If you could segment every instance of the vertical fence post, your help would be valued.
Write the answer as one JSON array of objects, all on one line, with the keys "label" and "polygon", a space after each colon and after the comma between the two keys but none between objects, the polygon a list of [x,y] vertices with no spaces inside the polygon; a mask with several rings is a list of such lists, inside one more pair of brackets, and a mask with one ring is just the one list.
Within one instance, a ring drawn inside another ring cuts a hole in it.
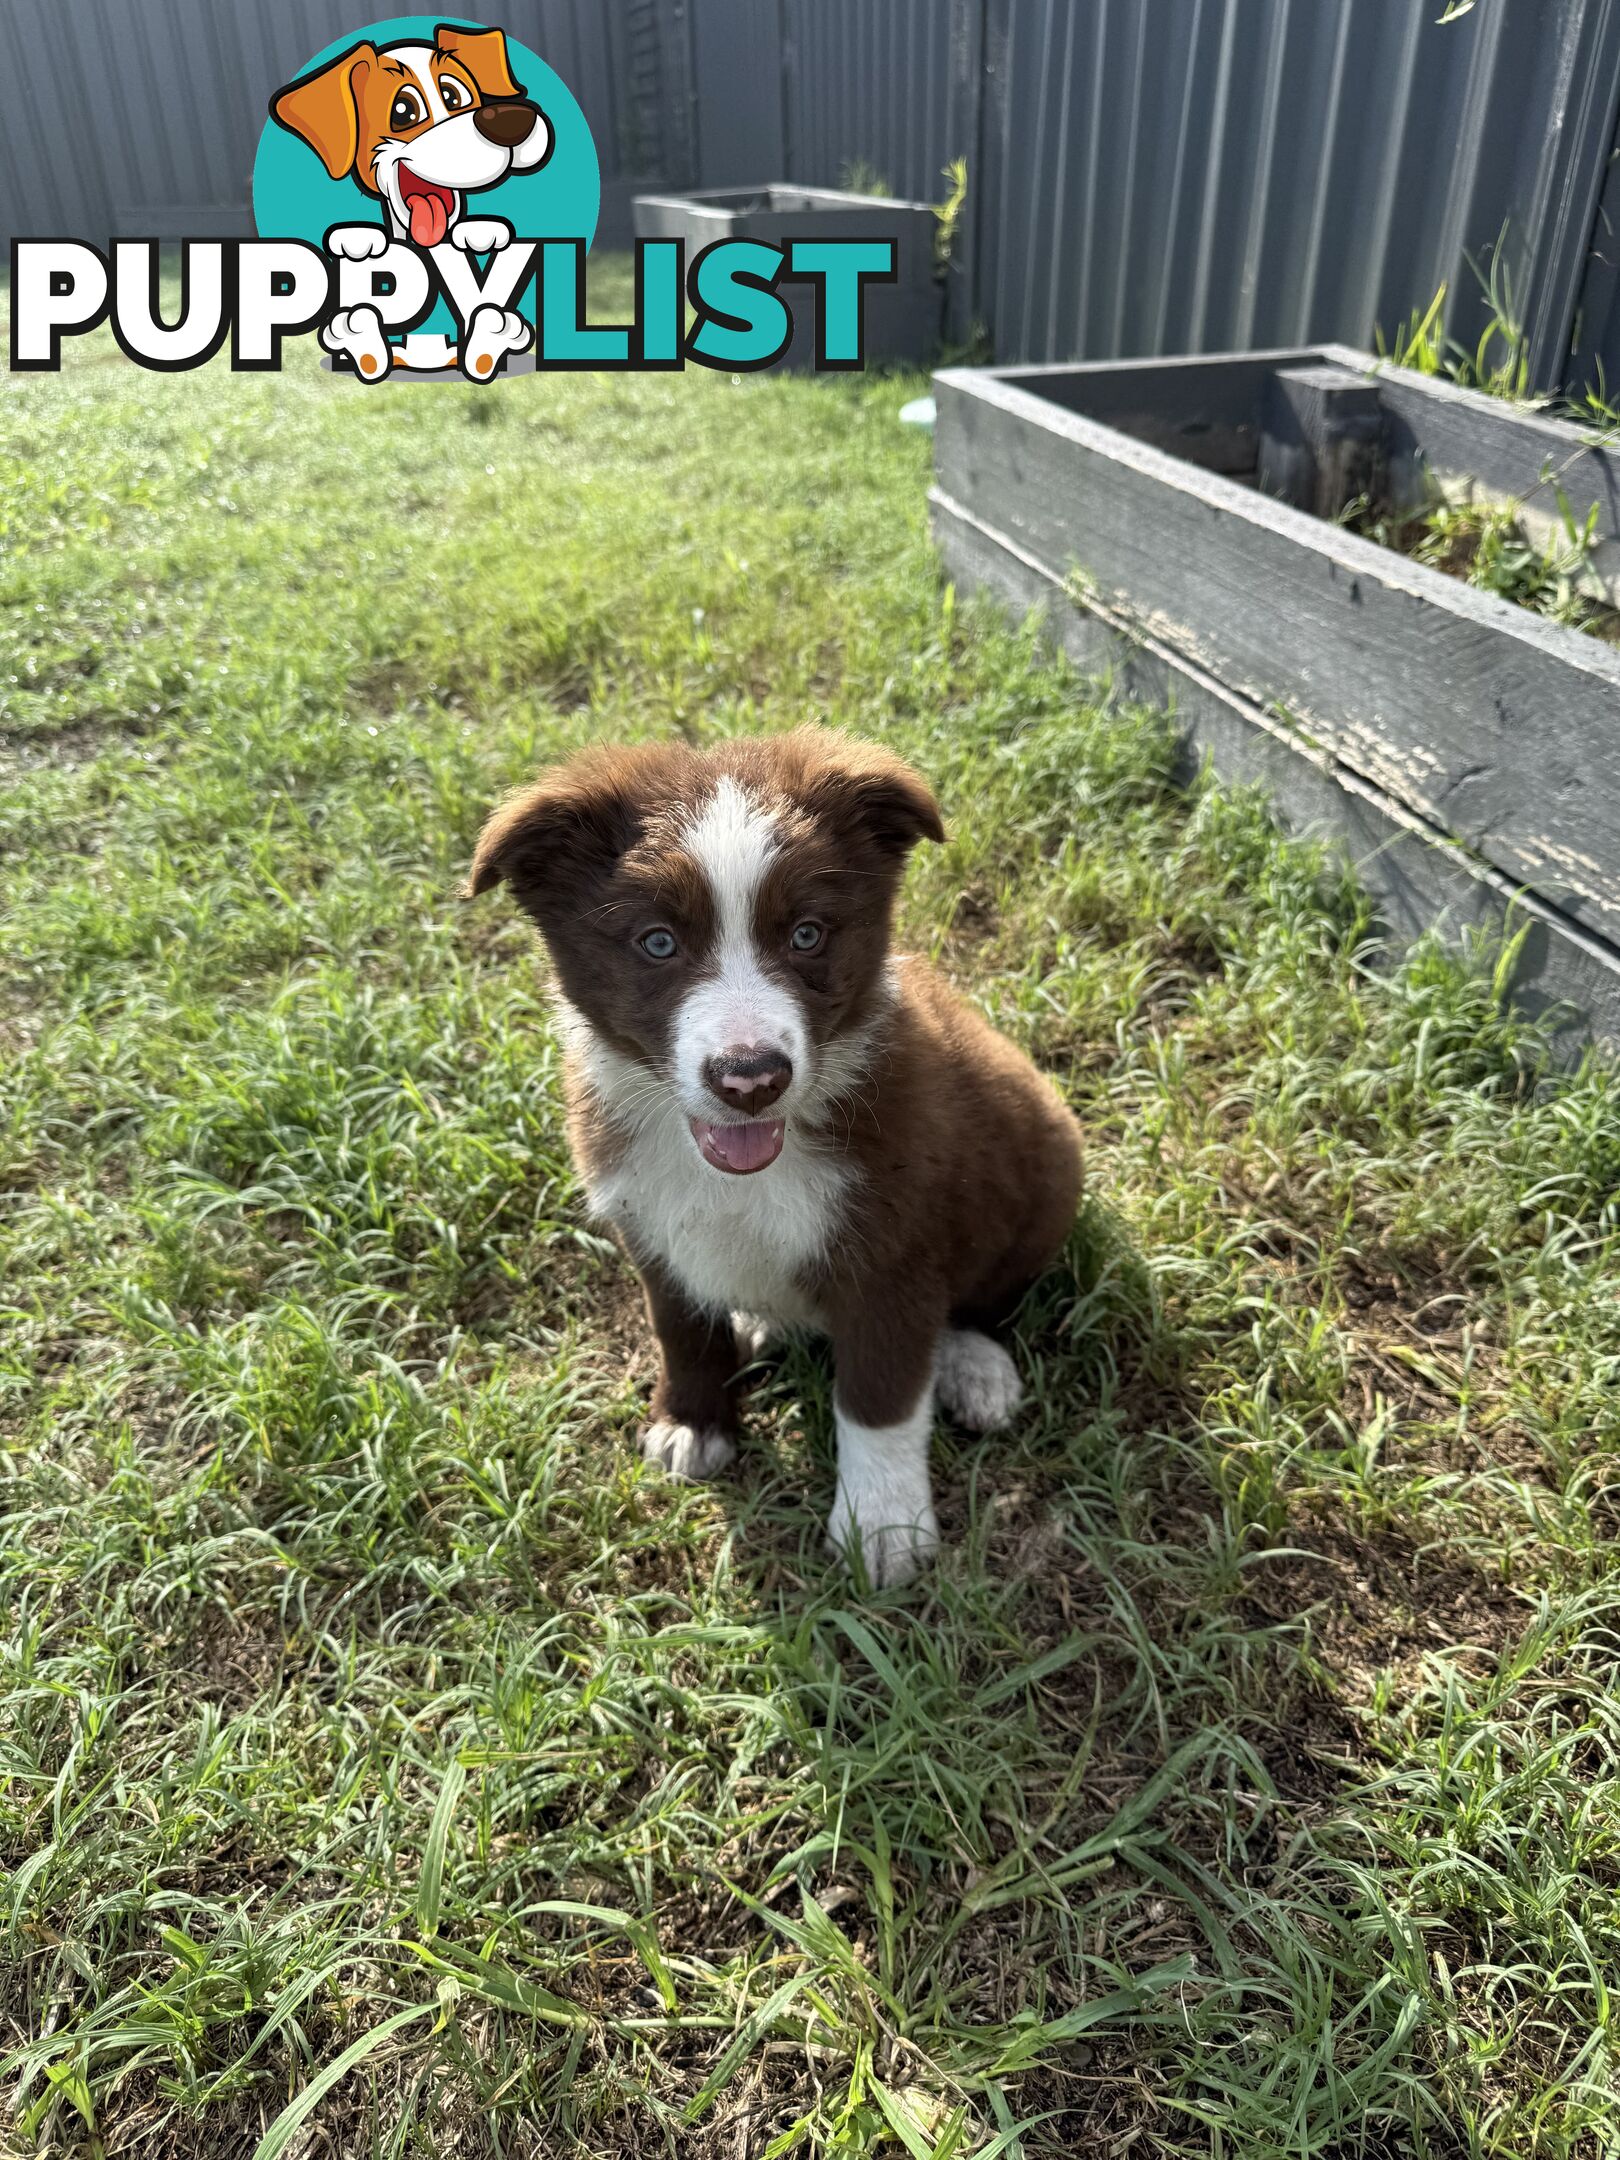
[{"label": "vertical fence post", "polygon": [[701,111],[699,86],[696,13],[697,0],[673,0],[673,10],[678,36],[682,37],[686,84],[687,149],[690,161],[690,184],[696,188],[702,185]]},{"label": "vertical fence post", "polygon": [[977,0],[973,8],[976,54],[974,128],[976,173],[971,175],[974,238],[969,293],[972,323],[983,324],[993,347],[998,336],[994,284],[999,248],[994,241],[1002,221],[1001,195],[1007,166],[1007,130],[1011,122],[1007,81],[1010,0]]},{"label": "vertical fence post", "polygon": [[797,63],[797,51],[794,37],[793,0],[778,0],[777,15],[781,139],[782,143],[781,176],[785,181],[795,178],[795,149],[793,131],[793,97]]},{"label": "vertical fence post", "polygon": [[973,319],[978,310],[978,279],[983,239],[984,149],[985,120],[983,70],[987,0],[950,0],[948,24],[948,111],[946,131],[946,156],[966,159],[968,193],[964,213],[960,220],[949,270],[944,320],[944,338],[948,346],[965,348],[970,341]]}]

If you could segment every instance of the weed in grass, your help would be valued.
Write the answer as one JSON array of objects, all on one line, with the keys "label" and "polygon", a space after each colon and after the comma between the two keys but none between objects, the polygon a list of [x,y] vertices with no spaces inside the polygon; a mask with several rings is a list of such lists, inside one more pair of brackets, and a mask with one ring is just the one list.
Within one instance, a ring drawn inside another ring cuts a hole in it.
[{"label": "weed in grass", "polygon": [[[1613,1659],[1620,1096],[1603,1062],[1555,1080],[1543,1031],[1503,1010],[1500,954],[1427,945],[1389,969],[1356,888],[1243,791],[1177,787],[1171,733],[937,584],[906,382],[548,377],[480,393],[360,394],[297,362],[280,378],[140,376],[93,341],[58,376],[15,383],[0,659],[3,753],[0,1573],[8,1619],[0,1725],[1,2004],[12,2145],[54,2155],[985,2154],[1593,2154],[1611,2141],[1615,1820]],[[949,1554],[915,1592],[862,1603],[819,1548],[831,1467],[826,1369],[801,1345],[764,1370],[738,1478],[712,1490],[666,1484],[632,1446],[645,1351],[628,1276],[583,1221],[562,1135],[556,1045],[525,933],[454,899],[478,820],[500,790],[595,735],[774,729],[813,713],[889,740],[937,782],[953,834],[908,884],[905,928],[1060,1076],[1089,1131],[1092,1201],[1018,1327],[1031,1407],[994,1446],[939,1440]]]}]

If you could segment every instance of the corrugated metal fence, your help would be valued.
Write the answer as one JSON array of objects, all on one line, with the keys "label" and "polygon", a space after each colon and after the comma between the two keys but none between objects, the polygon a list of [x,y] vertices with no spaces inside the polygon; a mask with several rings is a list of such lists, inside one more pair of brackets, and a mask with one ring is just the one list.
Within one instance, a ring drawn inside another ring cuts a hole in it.
[{"label": "corrugated metal fence", "polygon": [[1474,263],[1497,261],[1543,386],[1588,374],[1597,360],[1620,386],[1620,0],[1485,0],[1447,24],[1439,0],[666,0],[670,61],[693,70],[696,117],[688,169],[710,187],[779,176],[824,186],[861,173],[907,196],[938,197],[948,158],[969,160],[966,302],[1003,360],[1097,358],[1339,339],[1364,344],[1448,287],[1447,327],[1472,344],[1489,318]]},{"label": "corrugated metal fence", "polygon": [[[595,133],[604,171],[603,239],[622,241],[632,186],[880,179],[899,195],[937,198],[948,159],[967,158],[970,194],[961,235],[960,317],[982,324],[1002,359],[1096,357],[1337,339],[1363,343],[1448,287],[1448,327],[1472,342],[1487,316],[1469,260],[1499,259],[1543,385],[1604,370],[1620,386],[1620,0],[1486,0],[1444,25],[1439,0],[490,0],[478,9],[541,51],[575,89]],[[247,173],[268,96],[322,44],[358,26],[350,0],[10,0],[12,97],[0,141],[0,233],[198,233],[246,231]]]},{"label": "corrugated metal fence", "polygon": [[[4,10],[11,77],[6,119],[0,130],[0,240],[14,235],[199,237],[248,234],[248,177],[270,96],[324,46],[378,16],[357,0],[9,0]],[[617,245],[629,239],[628,196],[637,178],[660,179],[690,162],[685,104],[670,107],[661,45],[666,9],[649,0],[501,0],[464,18],[486,14],[547,59],[574,91],[592,129],[603,171],[602,238]]]}]

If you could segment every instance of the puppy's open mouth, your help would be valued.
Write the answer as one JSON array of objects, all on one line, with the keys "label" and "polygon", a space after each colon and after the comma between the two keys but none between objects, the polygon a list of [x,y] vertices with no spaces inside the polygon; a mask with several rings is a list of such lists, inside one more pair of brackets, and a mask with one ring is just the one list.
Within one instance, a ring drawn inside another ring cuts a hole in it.
[{"label": "puppy's open mouth", "polygon": [[758,1120],[743,1124],[711,1124],[693,1118],[690,1128],[704,1158],[714,1168],[732,1174],[746,1175],[762,1170],[776,1160],[781,1151],[785,1135],[785,1120]]},{"label": "puppy's open mouth", "polygon": [[422,178],[401,163],[396,169],[398,184],[409,227],[410,238],[417,246],[434,247],[444,240],[455,204],[455,197],[452,190]]}]

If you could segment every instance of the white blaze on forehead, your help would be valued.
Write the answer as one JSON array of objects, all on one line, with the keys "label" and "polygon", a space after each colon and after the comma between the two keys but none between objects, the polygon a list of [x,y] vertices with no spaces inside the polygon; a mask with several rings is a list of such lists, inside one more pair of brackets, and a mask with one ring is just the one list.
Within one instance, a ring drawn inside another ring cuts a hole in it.
[{"label": "white blaze on forehead", "polygon": [[763,806],[752,800],[735,780],[723,778],[701,812],[687,824],[683,842],[705,872],[716,906],[718,943],[751,942],[754,905],[763,876],[780,843],[776,818]]},{"label": "white blaze on forehead", "polygon": [[808,1041],[801,1006],[786,985],[763,969],[755,935],[755,912],[761,883],[782,842],[777,817],[728,776],[687,823],[680,838],[705,875],[714,904],[715,934],[704,979],[688,994],[677,1016],[673,1045],[676,1083],[688,1097],[692,1114],[705,1115],[718,1107],[701,1082],[704,1061],[733,1046],[746,1044],[781,1049],[795,1067],[795,1088],[805,1081]]}]

